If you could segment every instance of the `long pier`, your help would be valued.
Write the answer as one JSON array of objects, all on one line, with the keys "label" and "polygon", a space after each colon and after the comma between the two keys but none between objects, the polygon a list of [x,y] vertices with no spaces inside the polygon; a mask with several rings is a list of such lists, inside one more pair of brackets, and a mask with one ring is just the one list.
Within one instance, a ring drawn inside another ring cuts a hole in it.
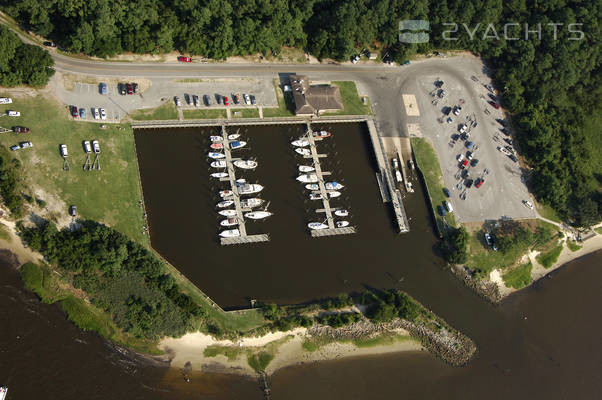
[{"label": "long pier", "polygon": [[228,177],[233,195],[232,200],[233,198],[240,236],[227,238],[221,237],[220,241],[222,245],[253,243],[269,241],[269,235],[265,234],[253,235],[248,235],[246,229],[246,224],[244,219],[243,210],[240,201],[239,189],[236,180],[235,172],[228,134],[225,126],[222,124],[222,131],[224,153],[226,162],[226,168],[228,173]]}]

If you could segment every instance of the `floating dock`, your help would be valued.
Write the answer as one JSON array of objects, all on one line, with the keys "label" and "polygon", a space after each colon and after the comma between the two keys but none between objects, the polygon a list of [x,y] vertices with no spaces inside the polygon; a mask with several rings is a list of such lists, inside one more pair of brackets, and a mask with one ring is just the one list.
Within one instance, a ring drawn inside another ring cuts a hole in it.
[{"label": "floating dock", "polygon": [[233,159],[227,132],[225,126],[222,124],[222,129],[223,145],[227,171],[228,173],[228,178],[233,195],[232,199],[234,203],[240,236],[225,238],[220,236],[220,241],[221,245],[243,244],[250,243],[266,242],[269,241],[269,235],[265,234],[251,235],[247,235],[246,226],[243,213],[244,211],[240,202],[240,197],[236,183],[235,168],[233,164]]}]

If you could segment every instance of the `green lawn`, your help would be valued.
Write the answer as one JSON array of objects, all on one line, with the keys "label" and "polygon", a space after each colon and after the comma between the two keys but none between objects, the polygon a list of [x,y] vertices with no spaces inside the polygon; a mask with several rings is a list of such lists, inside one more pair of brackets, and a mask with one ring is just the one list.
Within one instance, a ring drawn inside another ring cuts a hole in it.
[{"label": "green lawn", "polygon": [[432,207],[436,218],[437,223],[442,234],[444,234],[446,229],[446,224],[456,227],[455,219],[453,213],[447,213],[444,218],[437,209],[437,205],[442,205],[447,199],[443,192],[444,184],[440,165],[435,150],[428,140],[424,138],[412,138],[411,142],[417,165],[417,166],[423,173],[429,193]]},{"label": "green lawn", "polygon": [[[107,124],[104,130],[99,123],[73,121],[69,116],[67,107],[58,105],[51,100],[39,96],[35,98],[14,98],[10,107],[2,107],[2,111],[12,109],[20,111],[22,116],[14,118],[4,117],[0,118],[0,126],[9,127],[16,125],[30,127],[31,133],[24,134],[7,133],[0,135],[0,144],[9,147],[27,139],[33,143],[33,148],[20,150],[12,154],[22,162],[25,187],[24,192],[46,202],[44,209],[48,211],[49,219],[58,213],[67,215],[69,205],[77,205],[78,217],[91,219],[108,224],[144,245],[148,245],[148,237],[142,234],[143,218],[143,211],[138,202],[142,199],[138,176],[138,168],[135,151],[133,133],[128,125]],[[82,146],[83,140],[98,140],[101,148],[100,161],[101,171],[84,171],[82,167],[86,158]],[[63,161],[59,151],[60,143],[68,146],[70,171],[63,171]],[[5,92],[0,95],[10,97]]]},{"label": "green lawn", "polygon": [[577,244],[576,241],[570,240],[569,240],[567,242],[567,247],[573,252],[580,250],[582,247],[582,246]]},{"label": "green lawn", "polygon": [[548,205],[537,203],[536,206],[538,212],[542,217],[550,220],[556,222],[560,223],[562,222],[560,218],[552,207]]},{"label": "green lawn", "polygon": [[411,337],[407,335],[392,334],[394,335],[383,335],[372,338],[367,338],[355,339],[351,341],[357,348],[373,347],[389,345],[396,343],[409,341],[416,340]]},{"label": "green lawn", "polygon": [[359,96],[355,82],[351,81],[333,81],[332,84],[339,87],[344,106],[343,110],[327,114],[332,115],[368,115],[372,114],[369,101],[365,105]]},{"label": "green lawn", "polygon": [[273,117],[288,117],[295,116],[294,110],[295,110],[293,98],[291,92],[283,93],[282,89],[279,84],[279,80],[275,80],[274,83],[275,90],[278,103],[278,107],[271,108],[263,107],[263,114],[264,118]]},{"label": "green lawn", "polygon": [[137,110],[131,113],[132,120],[174,120],[178,119],[178,114],[175,105],[172,100],[158,107],[153,109],[147,109]]},{"label": "green lawn", "polygon": [[0,224],[0,239],[10,242],[12,239],[9,233],[9,228],[2,224]]},{"label": "green lawn", "polygon": [[530,284],[532,281],[531,270],[532,272],[532,265],[529,261],[529,263],[521,265],[505,273],[502,277],[506,285],[506,286],[518,289],[522,288]]},{"label": "green lawn", "polygon": [[535,259],[545,268],[549,268],[557,261],[559,256],[563,249],[562,243],[558,244],[550,250],[539,254]]},{"label": "green lawn", "polygon": [[259,118],[259,110],[254,108],[248,108],[244,109],[233,109],[232,112],[232,117],[235,118]]},{"label": "green lawn", "polygon": [[602,235],[602,227],[598,227],[600,228],[596,228],[593,230],[597,233]]},{"label": "green lawn", "polygon": [[183,115],[185,119],[225,119],[227,114],[225,109],[194,109],[192,110],[183,110]]}]

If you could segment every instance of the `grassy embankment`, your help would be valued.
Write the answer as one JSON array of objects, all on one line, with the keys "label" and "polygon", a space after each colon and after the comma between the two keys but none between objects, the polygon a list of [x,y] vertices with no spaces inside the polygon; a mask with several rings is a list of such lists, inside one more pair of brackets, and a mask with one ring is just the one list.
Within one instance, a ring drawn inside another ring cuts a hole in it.
[{"label": "grassy embankment", "polygon": [[573,252],[575,252],[581,249],[583,247],[580,245],[576,243],[578,242],[571,240],[567,240],[567,247]]},{"label": "grassy embankment", "polygon": [[558,259],[563,249],[563,244],[561,243],[547,249],[547,251],[544,251],[538,255],[537,254],[536,261],[540,264],[545,268],[550,268]]},{"label": "grassy embankment", "polygon": [[225,109],[193,109],[191,110],[183,110],[183,115],[185,119],[226,119],[227,114]]},{"label": "grassy embankment", "polygon": [[178,114],[175,105],[173,101],[169,101],[156,108],[148,109],[143,109],[134,111],[130,115],[133,120],[178,120]]},{"label": "grassy embankment", "polygon": [[46,266],[40,266],[29,263],[22,266],[19,271],[26,288],[38,295],[43,302],[48,304],[59,303],[60,307],[66,312],[68,318],[81,329],[87,331],[94,331],[115,343],[147,353],[157,354],[156,342],[137,338],[124,332],[118,328],[108,314],[77,296],[76,291],[70,290],[68,285],[62,281],[59,275]]},{"label": "grassy embankment", "polygon": [[440,166],[436,153],[432,145],[424,138],[412,138],[411,142],[417,165],[424,176],[431,204],[432,211],[438,226],[441,233],[445,234],[448,225],[455,227],[456,223],[453,213],[447,213],[443,217],[436,208],[440,205],[444,207],[444,203],[447,199],[443,193],[444,183]]},{"label": "grassy embankment", "polygon": [[254,108],[247,108],[243,109],[233,109],[232,112],[232,117],[235,118],[259,118],[259,110]]},{"label": "grassy embankment", "polygon": [[[9,147],[22,141],[31,141],[34,147],[9,153],[21,162],[23,189],[24,194],[43,201],[42,205],[51,220],[56,213],[67,214],[69,205],[77,205],[78,216],[103,222],[126,234],[140,243],[148,245],[148,236],[141,234],[144,222],[142,208],[138,205],[142,197],[138,180],[138,169],[134,147],[134,140],[131,128],[126,125],[107,124],[107,129],[100,129],[100,124],[74,121],[69,117],[67,108],[58,105],[52,101],[41,96],[33,98],[13,98],[13,104],[1,107],[0,112],[9,109],[21,111],[21,117],[1,117],[0,126],[9,128],[16,125],[29,127],[31,132],[27,134],[7,133],[0,135],[0,144]],[[101,148],[100,163],[101,171],[84,171],[82,167],[85,160],[85,154],[82,148],[82,140],[98,140]],[[70,171],[63,171],[63,162],[59,150],[59,144],[66,144],[69,152]],[[2,97],[11,97],[5,93],[0,93]]]},{"label": "grassy embankment", "polygon": [[370,115],[372,114],[369,100],[365,105],[362,101],[359,96],[355,82],[351,81],[334,81],[330,83],[339,88],[343,103],[345,109],[330,113],[326,115]]},{"label": "grassy embankment", "polygon": [[521,265],[505,273],[502,277],[506,286],[518,289],[522,288],[530,284],[533,280],[531,274],[532,269],[532,265],[529,261],[529,263]]},{"label": "grassy embankment", "polygon": [[274,85],[276,96],[278,103],[278,107],[263,108],[263,114],[265,118],[272,117],[291,117],[295,116],[294,110],[295,110],[294,102],[293,97],[291,92],[283,92],[278,79],[274,79]]},{"label": "grassy embankment", "polygon": [[386,334],[370,338],[346,339],[337,339],[330,337],[307,338],[303,343],[302,346],[305,351],[312,352],[316,351],[322,347],[332,343],[351,344],[358,348],[362,348],[382,346],[392,345],[392,344],[410,341],[414,341],[419,342],[419,340],[408,335],[392,334]]}]

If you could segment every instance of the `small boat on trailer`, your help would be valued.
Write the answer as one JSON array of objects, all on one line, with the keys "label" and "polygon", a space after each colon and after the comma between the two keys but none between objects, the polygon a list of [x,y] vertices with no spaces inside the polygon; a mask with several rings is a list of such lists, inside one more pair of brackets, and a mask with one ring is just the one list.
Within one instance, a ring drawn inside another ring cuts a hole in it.
[{"label": "small boat on trailer", "polygon": [[252,169],[256,168],[258,164],[256,161],[250,160],[235,160],[233,164],[237,167],[243,169]]},{"label": "small boat on trailer", "polygon": [[226,217],[233,217],[237,215],[236,210],[232,209],[228,209],[226,210],[222,210],[217,213],[219,214]]},{"label": "small boat on trailer", "polygon": [[244,217],[247,218],[257,220],[264,219],[272,215],[273,215],[273,213],[266,211],[251,211],[253,212],[248,212],[244,214]]},{"label": "small boat on trailer", "polygon": [[227,165],[225,160],[217,160],[219,161],[215,161],[211,162],[210,166],[214,168],[226,168]]},{"label": "small boat on trailer", "polygon": [[234,204],[234,201],[232,200],[224,200],[217,203],[217,207],[219,208],[223,208],[228,207]]},{"label": "small boat on trailer", "polygon": [[217,173],[212,173],[210,176],[214,178],[224,178],[228,177],[228,173],[224,172],[215,172]]},{"label": "small boat on trailer", "polygon": [[239,229],[231,229],[229,230],[225,230],[220,233],[220,236],[224,238],[238,237],[240,236],[240,232]]},{"label": "small boat on trailer", "polygon": [[328,229],[328,225],[318,222],[310,222],[308,225],[309,228],[313,230],[319,230]]}]

